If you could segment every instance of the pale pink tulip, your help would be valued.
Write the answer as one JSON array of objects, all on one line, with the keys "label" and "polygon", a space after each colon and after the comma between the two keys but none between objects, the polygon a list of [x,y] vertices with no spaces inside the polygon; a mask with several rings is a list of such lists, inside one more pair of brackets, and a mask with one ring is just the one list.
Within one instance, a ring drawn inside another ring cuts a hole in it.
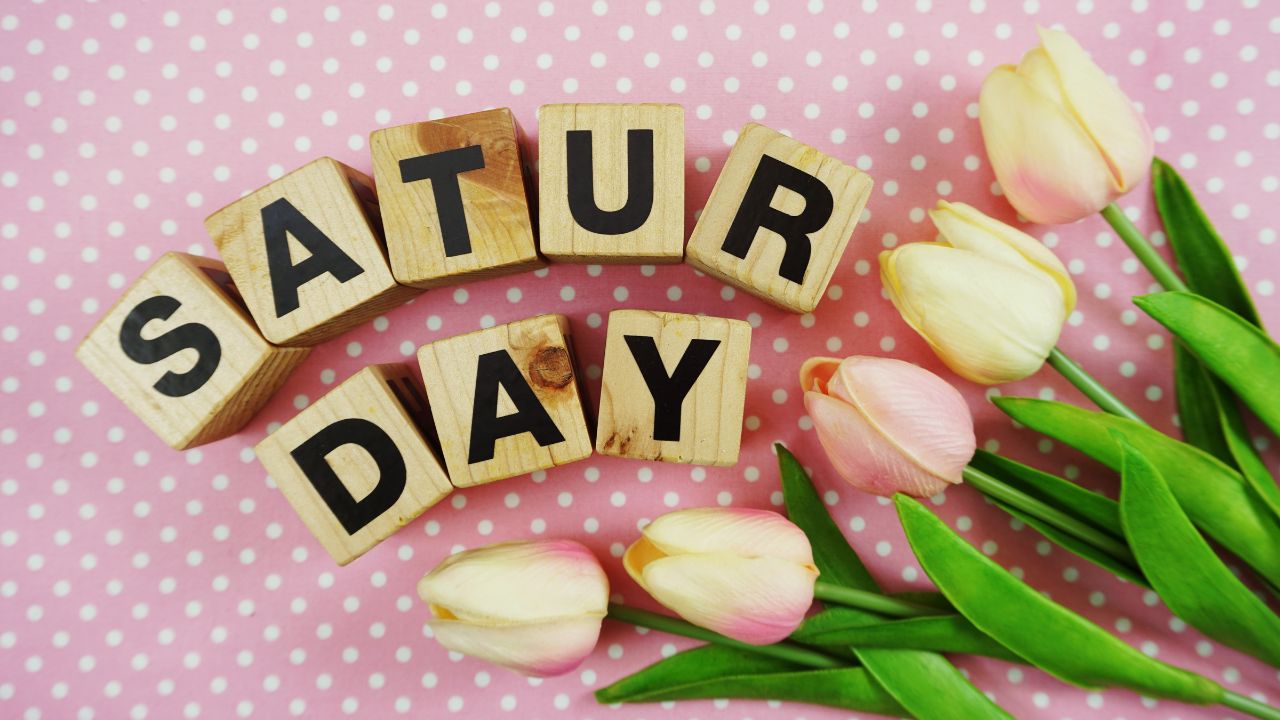
[{"label": "pale pink tulip", "polygon": [[476,657],[527,675],[543,677],[563,674],[576,668],[595,647],[607,609],[609,591],[608,580],[596,557],[581,543],[563,540],[498,543],[452,555],[418,582],[418,593],[433,615],[427,623],[439,643],[450,650]]},{"label": "pale pink tulip", "polygon": [[800,624],[812,603],[817,573],[808,539],[799,528],[776,512],[736,508],[700,508],[676,511],[659,517],[642,530],[642,535],[624,554],[624,565],[629,575],[660,603],[691,623],[747,643],[768,644],[784,639]]},{"label": "pale pink tulip", "polygon": [[962,473],[975,451],[976,442],[971,413],[959,392],[940,377],[913,364],[888,358],[854,356],[841,360],[817,357],[804,362],[800,375],[806,408],[820,440],[838,474],[857,489],[885,497],[900,492],[919,497],[931,496],[962,480]]}]

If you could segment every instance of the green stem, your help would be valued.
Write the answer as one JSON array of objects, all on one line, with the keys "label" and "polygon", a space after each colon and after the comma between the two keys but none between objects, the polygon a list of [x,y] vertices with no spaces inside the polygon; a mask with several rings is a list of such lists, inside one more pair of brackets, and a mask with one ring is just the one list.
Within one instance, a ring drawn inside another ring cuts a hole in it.
[{"label": "green stem", "polygon": [[1221,703],[1224,706],[1252,716],[1266,720],[1280,720],[1280,709],[1265,704],[1248,697],[1229,691],[1224,691],[1224,697]]},{"label": "green stem", "polygon": [[1113,536],[1042,501],[1004,483],[991,475],[970,466],[962,470],[965,481],[988,497],[1015,508],[1052,526],[1110,555],[1114,558],[1136,568],[1136,563],[1128,546]]},{"label": "green stem", "polygon": [[811,668],[826,669],[848,667],[847,663],[829,655],[787,641],[766,645],[754,645],[736,640],[676,618],[616,603],[610,603],[608,607],[608,618],[633,625],[749,651]]},{"label": "green stem", "polygon": [[1060,349],[1056,347],[1049,354],[1048,363],[1066,379],[1070,382],[1096,405],[1105,412],[1132,420],[1144,425],[1148,424],[1144,420],[1115,396],[1104,386],[1084,370],[1082,366],[1069,357]]},{"label": "green stem", "polygon": [[818,580],[815,584],[815,598],[827,602],[864,610],[886,616],[900,618],[931,616],[950,614],[939,609],[902,600],[876,593],[837,585]]},{"label": "green stem", "polygon": [[1188,291],[1187,286],[1144,235],[1132,223],[1118,206],[1112,202],[1100,212],[1103,216],[1133,253],[1165,290],[1176,291]]}]

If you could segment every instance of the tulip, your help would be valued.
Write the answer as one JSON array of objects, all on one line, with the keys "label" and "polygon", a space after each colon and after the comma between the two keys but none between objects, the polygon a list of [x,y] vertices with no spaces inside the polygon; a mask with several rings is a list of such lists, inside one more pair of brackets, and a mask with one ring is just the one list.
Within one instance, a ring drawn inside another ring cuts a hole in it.
[{"label": "tulip", "polygon": [[963,471],[975,452],[976,444],[972,417],[962,395],[942,378],[914,364],[889,358],[854,356],[841,360],[817,357],[804,362],[800,374],[805,406],[821,443],[839,476],[859,490],[887,497],[899,492],[918,497],[934,496],[950,485],[961,483]]},{"label": "tulip", "polygon": [[543,677],[563,674],[576,668],[595,647],[608,606],[608,579],[594,555],[580,543],[563,540],[500,543],[462,552],[449,557],[420,580],[417,592],[433,614],[428,623],[437,641],[446,648],[530,675]]},{"label": "tulip", "polygon": [[1075,307],[1075,288],[1064,266],[1053,253],[1029,235],[984,215],[966,204],[941,201],[929,214],[940,234],[939,242],[906,244],[880,254],[882,281],[890,299],[908,324],[927,341],[942,360],[959,375],[979,383],[998,384],[1020,379],[1038,371],[1054,348],[1065,321]]},{"label": "tulip", "polygon": [[627,549],[622,562],[630,576],[657,601],[691,623],[746,643],[764,645],[785,639],[800,624],[813,601],[817,572],[808,538],[797,526],[775,512],[737,508],[701,508],[677,511],[661,516],[643,528],[641,537]]},{"label": "tulip", "polygon": [[1149,126],[1127,97],[1089,57],[1076,40],[1063,31],[1040,28],[1041,45],[1027,52],[1019,64],[997,66],[984,81],[980,95],[979,117],[986,148],[997,178],[1011,204],[1028,220],[1047,224],[1072,222],[1103,209],[1146,177],[1153,157],[1153,142]]}]

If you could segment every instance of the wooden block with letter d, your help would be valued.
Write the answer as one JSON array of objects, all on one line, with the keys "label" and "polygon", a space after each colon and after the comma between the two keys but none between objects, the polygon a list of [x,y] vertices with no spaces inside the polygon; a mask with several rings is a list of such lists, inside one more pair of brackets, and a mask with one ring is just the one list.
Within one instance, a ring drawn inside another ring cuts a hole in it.
[{"label": "wooden block with letter d", "polygon": [[616,310],[609,314],[596,445],[599,454],[640,459],[711,465],[735,465],[739,454],[751,336],[750,325],[742,321],[714,317],[639,310]]},{"label": "wooden block with letter d", "polygon": [[584,263],[679,263],[684,253],[684,109],[678,104],[552,104],[539,108],[539,242],[542,253],[553,260]]},{"label": "wooden block with letter d", "polygon": [[372,548],[449,494],[453,487],[422,430],[430,422],[426,400],[406,364],[366,366],[308,407],[257,445],[256,455],[296,512],[337,563],[343,566]]},{"label": "wooden block with letter d", "polygon": [[180,450],[227,437],[242,428],[271,397],[309,350],[275,347],[264,339],[239,303],[239,297],[221,261],[171,251],[158,259],[124,294],[90,332],[76,350],[77,358],[167,444]]},{"label": "wooden block with letter d", "polygon": [[544,265],[537,252],[529,198],[531,186],[521,149],[522,134],[509,108],[500,108],[470,114],[376,130],[369,136],[375,175],[380,194],[392,271],[400,283],[426,288],[535,269]]},{"label": "wooden block with letter d", "polygon": [[389,267],[381,231],[377,197],[369,177],[331,158],[323,157],[305,165],[213,213],[204,223],[243,296],[248,308],[266,339],[281,345],[302,346],[318,344],[408,300],[419,291],[396,283]]},{"label": "wooden block with letter d", "polygon": [[861,171],[769,128],[752,123],[743,128],[726,161],[686,248],[686,261],[698,269],[787,310],[799,313],[812,312],[822,298],[872,190],[872,179]]},{"label": "wooden block with letter d", "polygon": [[451,482],[459,488],[487,483],[588,458],[592,450],[573,355],[568,320],[562,315],[542,315],[434,342],[420,347],[418,357]]}]

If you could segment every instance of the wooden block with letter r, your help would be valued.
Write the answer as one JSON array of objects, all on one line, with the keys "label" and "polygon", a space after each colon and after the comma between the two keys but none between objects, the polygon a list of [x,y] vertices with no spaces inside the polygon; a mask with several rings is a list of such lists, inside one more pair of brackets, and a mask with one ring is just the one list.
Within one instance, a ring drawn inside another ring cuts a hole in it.
[{"label": "wooden block with letter r", "polygon": [[752,123],[743,128],[726,161],[686,248],[686,263],[736,287],[792,312],[812,312],[823,296],[868,199],[873,185],[871,177],[855,168],[769,128]]},{"label": "wooden block with letter r", "polygon": [[457,488],[473,486],[573,462],[590,456],[592,448],[575,367],[568,321],[562,315],[542,315],[430,343],[419,348],[418,357],[450,478]]},{"label": "wooden block with letter r", "polygon": [[234,434],[252,418],[308,354],[308,349],[278,348],[265,340],[241,305],[235,288],[221,261],[171,251],[158,259],[97,323],[76,350],[77,358],[162,440],[180,450],[206,443]]},{"label": "wooden block with letter r", "polygon": [[716,317],[638,310],[616,310],[609,314],[595,450],[601,454],[640,459],[709,465],[735,465],[739,455],[752,327],[747,322]]},{"label": "wooden block with letter r", "polygon": [[400,283],[426,288],[535,269],[544,264],[538,255],[529,199],[531,183],[522,155],[520,129],[508,108],[500,108],[470,114],[376,130],[370,136],[375,176],[380,191],[392,271]]},{"label": "wooden block with letter r", "polygon": [[431,423],[426,399],[406,364],[386,364],[365,367],[305,409],[257,445],[255,453],[295,511],[338,564],[345,565],[385,539],[450,493],[453,488],[423,430]]},{"label": "wooden block with letter r", "polygon": [[369,177],[331,158],[322,157],[305,165],[213,213],[204,221],[207,229],[243,295],[248,308],[267,339],[282,346],[316,345],[408,300],[420,291],[396,283],[389,267],[381,231],[377,197]]},{"label": "wooden block with letter r", "polygon": [[539,198],[540,250],[552,260],[585,263],[680,263],[684,252],[684,109],[679,104],[546,104],[539,109]]}]

